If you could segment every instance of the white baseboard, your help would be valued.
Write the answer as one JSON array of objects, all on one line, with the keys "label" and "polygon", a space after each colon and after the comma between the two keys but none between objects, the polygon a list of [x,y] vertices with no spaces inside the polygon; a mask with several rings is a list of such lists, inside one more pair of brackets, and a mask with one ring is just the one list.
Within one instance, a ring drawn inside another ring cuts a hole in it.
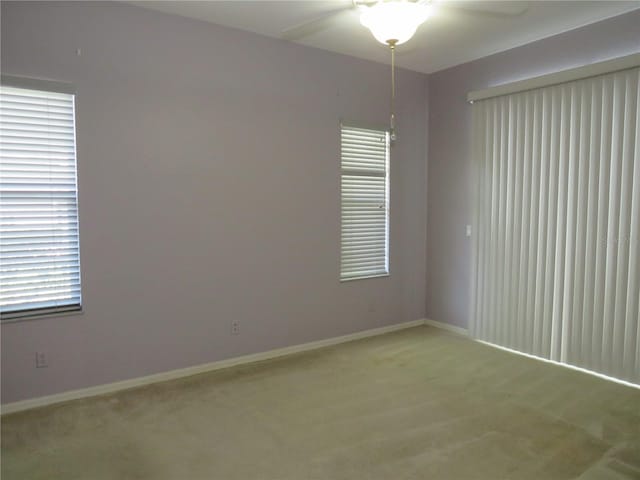
[{"label": "white baseboard", "polygon": [[343,343],[414,327],[424,325],[425,319],[421,319],[412,321],[366,330],[342,336],[281,348],[259,353],[246,355],[204,364],[169,371],[107,384],[100,385],[46,396],[29,399],[2,405],[1,410],[2,415],[8,414],[58,403],[110,393],[164,381],[171,380],[230,367],[257,362]]},{"label": "white baseboard", "polygon": [[429,319],[424,319],[424,324],[426,325],[435,327],[464,336],[468,337],[469,333],[468,329],[460,327],[454,325],[433,320]]}]

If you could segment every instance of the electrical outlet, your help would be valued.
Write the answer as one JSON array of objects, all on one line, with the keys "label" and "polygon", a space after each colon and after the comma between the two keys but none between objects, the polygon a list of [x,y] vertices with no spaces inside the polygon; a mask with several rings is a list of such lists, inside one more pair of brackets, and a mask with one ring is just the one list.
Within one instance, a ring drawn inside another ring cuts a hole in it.
[{"label": "electrical outlet", "polygon": [[41,352],[36,352],[36,368],[45,368],[49,366],[48,359],[45,353]]},{"label": "electrical outlet", "polygon": [[231,334],[234,335],[239,335],[240,331],[239,329],[240,329],[239,321],[232,321],[231,326]]}]

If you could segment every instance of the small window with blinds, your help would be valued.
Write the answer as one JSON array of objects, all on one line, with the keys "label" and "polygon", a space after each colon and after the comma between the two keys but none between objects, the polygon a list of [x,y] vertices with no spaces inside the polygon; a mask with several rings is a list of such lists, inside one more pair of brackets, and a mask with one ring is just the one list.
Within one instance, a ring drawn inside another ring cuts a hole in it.
[{"label": "small window with blinds", "polygon": [[0,313],[2,320],[80,310],[81,301],[77,198],[74,99],[72,94],[12,87],[2,84],[0,89]]},{"label": "small window with blinds", "polygon": [[342,281],[389,275],[388,250],[389,198],[389,136],[387,131],[368,129],[342,125],[341,130],[341,266],[340,277]]}]

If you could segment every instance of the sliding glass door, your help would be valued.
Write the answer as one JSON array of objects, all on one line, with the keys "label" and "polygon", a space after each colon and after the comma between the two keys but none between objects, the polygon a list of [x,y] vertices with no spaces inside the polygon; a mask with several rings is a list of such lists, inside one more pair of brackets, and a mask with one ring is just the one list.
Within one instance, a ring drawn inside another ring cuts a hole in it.
[{"label": "sliding glass door", "polygon": [[470,329],[475,338],[538,356],[570,364],[640,384],[640,242],[640,112],[638,104],[640,67],[474,102],[474,158],[477,174],[477,203],[473,316]]}]

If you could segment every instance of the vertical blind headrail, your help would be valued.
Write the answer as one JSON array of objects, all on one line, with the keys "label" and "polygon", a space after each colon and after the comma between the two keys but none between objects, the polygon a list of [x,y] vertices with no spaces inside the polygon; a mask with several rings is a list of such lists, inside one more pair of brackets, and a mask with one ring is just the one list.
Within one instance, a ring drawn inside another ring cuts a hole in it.
[{"label": "vertical blind headrail", "polygon": [[640,52],[615,58],[600,62],[543,75],[527,79],[491,87],[484,89],[472,91],[467,94],[467,101],[472,104],[478,101],[485,100],[497,97],[561,84],[583,79],[602,75],[635,68],[640,66]]}]

